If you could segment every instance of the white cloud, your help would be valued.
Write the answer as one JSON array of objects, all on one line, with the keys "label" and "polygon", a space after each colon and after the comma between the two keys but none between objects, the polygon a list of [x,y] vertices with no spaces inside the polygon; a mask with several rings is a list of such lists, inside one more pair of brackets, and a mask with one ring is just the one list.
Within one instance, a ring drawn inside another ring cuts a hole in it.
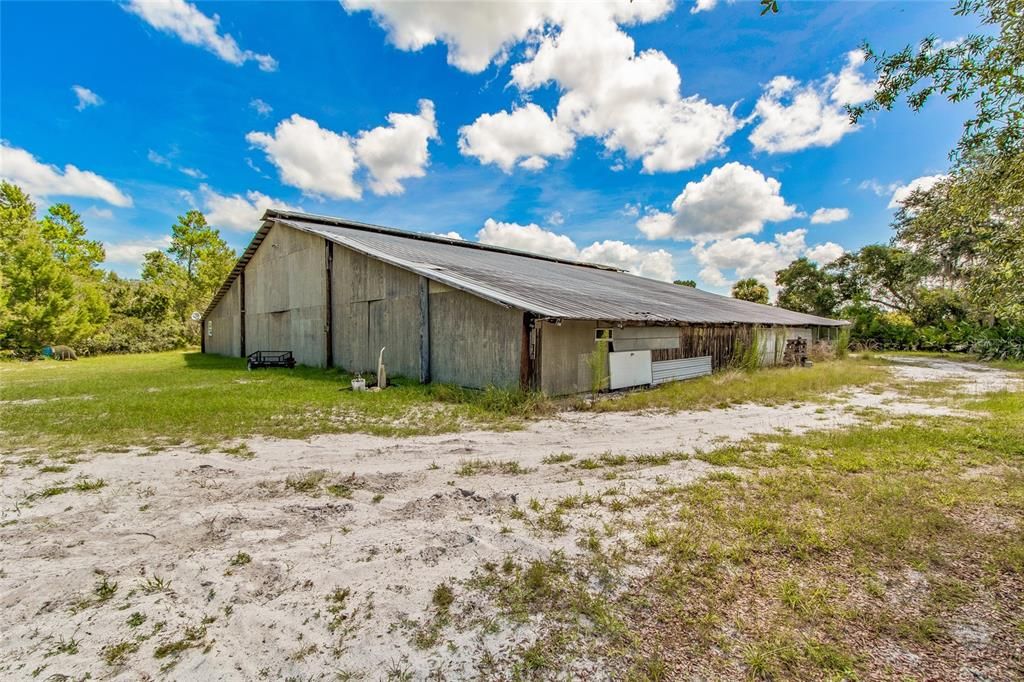
[{"label": "white cloud", "polygon": [[108,220],[113,218],[113,211],[108,208],[101,208],[94,206],[92,206],[84,211],[84,215],[94,217],[99,219]]},{"label": "white cloud", "polygon": [[565,259],[574,260],[578,258],[579,251],[574,241],[569,237],[546,230],[535,224],[522,225],[515,223],[498,222],[488,217],[484,226],[476,235],[477,240],[483,243]]},{"label": "white cloud", "polygon": [[351,13],[363,10],[371,11],[376,21],[387,30],[389,41],[398,48],[407,51],[416,51],[438,42],[444,42],[448,48],[447,63],[469,73],[479,73],[492,62],[504,63],[510,48],[531,34],[535,34],[549,24],[561,24],[567,14],[578,11],[594,12],[613,17],[618,23],[636,23],[652,21],[665,15],[673,5],[672,0],[651,0],[635,3],[630,0],[589,0],[585,3],[568,3],[561,0],[534,0],[530,2],[409,2],[402,0],[341,0],[342,6]]},{"label": "white cloud", "polygon": [[554,2],[448,2],[426,3],[380,0],[340,0],[347,12],[370,10],[379,24],[386,28],[390,42],[401,50],[416,51],[439,41],[448,44],[448,63],[466,72],[477,73],[485,69],[496,56],[531,31],[540,28],[544,23]]},{"label": "white cloud", "polygon": [[520,166],[530,170],[539,170],[546,166],[545,156],[565,157],[572,151],[575,142],[572,134],[561,127],[536,104],[529,103],[510,112],[504,111],[493,114],[483,114],[471,124],[461,127],[459,131],[459,149],[465,155],[474,157],[484,164],[496,164],[506,172],[510,172],[518,160],[522,159]]},{"label": "white cloud", "polygon": [[118,207],[132,207],[132,199],[108,180],[90,171],[83,171],[71,164],[64,165],[63,170],[54,165],[41,163],[30,153],[23,149],[9,146],[6,142],[0,142],[0,177],[19,186],[25,191],[37,198],[52,196],[73,196],[99,199]]},{"label": "white cloud", "polygon": [[[695,14],[706,11],[710,11],[717,7],[719,0],[696,0],[690,11],[691,14]],[[730,5],[735,0],[728,0]]]},{"label": "white cloud", "polygon": [[895,187],[887,208],[893,209],[902,207],[903,205],[915,191],[927,191],[943,180],[947,179],[948,175],[938,174],[936,175],[924,176],[916,178],[905,185]]},{"label": "white cloud", "polygon": [[180,167],[179,171],[188,176],[197,179],[204,179],[208,176],[204,173],[198,169],[187,167]]},{"label": "white cloud", "polygon": [[766,176],[750,167],[734,161],[714,169],[699,181],[690,181],[672,203],[672,213],[656,212],[648,213],[637,222],[637,227],[650,239],[667,238],[692,240],[698,242],[760,232],[766,222],[774,222],[786,220],[796,215],[795,207],[786,203],[780,193],[781,185],[778,180]]},{"label": "white cloud", "polygon": [[847,208],[823,208],[816,209],[809,220],[813,224],[825,224],[847,220],[851,214]]},{"label": "white cloud", "polygon": [[160,165],[168,167],[172,166],[170,159],[151,149],[148,152],[147,157],[148,161],[156,165]]},{"label": "white cloud", "polygon": [[788,76],[777,76],[770,81],[756,104],[752,117],[759,121],[749,137],[756,150],[772,153],[789,152],[817,146],[831,146],[856,128],[850,122],[844,106],[864,102],[873,96],[875,84],[865,80],[860,70],[865,60],[865,54],[858,49],[847,53],[846,63],[839,74],[829,74],[821,80],[804,84]]},{"label": "white cloud", "polygon": [[264,117],[268,116],[273,110],[272,106],[260,98],[253,98],[249,104],[250,108],[254,109],[258,115]]},{"label": "white cloud", "polygon": [[554,211],[546,217],[546,222],[550,225],[558,227],[564,224],[565,220],[564,215],[559,211]]},{"label": "white cloud", "polygon": [[434,236],[441,237],[445,238],[458,240],[462,240],[463,238],[458,232],[452,231],[448,231],[450,232],[442,233],[431,232],[427,234]]},{"label": "white cloud", "polygon": [[609,240],[593,243],[581,250],[569,236],[546,230],[535,224],[522,225],[515,223],[499,222],[488,218],[484,226],[476,235],[477,240],[483,243],[565,259],[604,264],[620,268],[642,276],[671,282],[675,275],[672,255],[662,248],[654,251],[641,249],[617,240]]},{"label": "white cloud", "polygon": [[361,132],[354,136],[321,128],[317,122],[296,114],[279,122],[272,134],[255,131],[246,134],[247,142],[265,151],[269,161],[278,167],[281,181],[317,198],[324,196],[339,199],[361,199],[362,189],[354,175],[362,165],[370,172],[370,188],[377,194],[400,194],[405,190],[400,180],[424,176],[429,160],[428,142],[438,139],[433,102],[424,99],[419,101],[419,114],[390,113],[387,118],[389,124]]},{"label": "white cloud", "polygon": [[[727,107],[712,104],[697,96],[684,97],[680,94],[681,78],[675,65],[661,51],[649,50],[637,53],[633,39],[619,28],[623,18],[615,13],[616,5],[596,4],[565,4],[560,18],[560,30],[551,30],[544,35],[530,58],[512,67],[512,83],[524,93],[554,82],[563,92],[554,117],[556,124],[578,136],[596,137],[609,152],[622,151],[629,159],[641,159],[644,173],[684,170],[726,152],[725,141],[740,125]],[[650,11],[642,20],[660,17],[657,11]],[[658,4],[654,10],[668,9]]]},{"label": "white cloud", "polygon": [[76,96],[77,102],[75,109],[81,111],[90,106],[100,106],[105,101],[93,91],[83,86],[77,84],[72,86],[72,90]]},{"label": "white cloud", "polygon": [[253,232],[258,228],[263,214],[269,208],[297,211],[302,209],[287,204],[256,191],[250,190],[245,194],[221,195],[204,184],[200,186],[204,212],[209,223],[215,227],[244,232]]},{"label": "white cloud", "polygon": [[387,29],[390,41],[402,50],[417,50],[439,41],[448,45],[448,63],[475,74],[492,62],[504,63],[511,46],[526,41],[526,58],[512,68],[512,83],[524,94],[553,82],[563,93],[553,115],[532,103],[514,110],[483,115],[460,131],[460,151],[509,171],[517,164],[530,171],[545,168],[549,157],[563,157],[573,150],[575,136],[597,137],[609,151],[622,151],[631,159],[641,159],[644,172],[681,171],[726,152],[725,139],[741,125],[729,109],[695,96],[682,97],[678,68],[658,50],[637,51],[633,40],[619,25],[649,22],[663,17],[673,8],[672,0],[641,2],[618,0],[578,2],[452,2],[418,3],[383,0],[341,0],[347,11],[371,10],[377,22]]},{"label": "white cloud", "polygon": [[621,214],[627,217],[635,218],[639,217],[642,206],[639,202],[637,203],[626,203],[620,211]]},{"label": "white cloud", "polygon": [[807,249],[805,253],[806,257],[822,266],[828,265],[844,255],[845,251],[841,246],[833,242],[827,242],[813,246]]},{"label": "white cloud", "polygon": [[[757,241],[748,237],[718,240],[709,244],[698,244],[690,250],[702,268],[698,277],[712,287],[726,287],[739,279],[753,277],[768,286],[770,291],[775,292],[775,272],[789,265],[795,259],[805,256],[823,265],[833,261],[845,252],[838,244],[828,242],[808,247],[806,243],[807,229],[800,228],[784,233],[776,234],[772,241]],[[728,276],[725,271],[731,271],[732,277]]]},{"label": "white cloud", "polygon": [[390,113],[387,118],[390,125],[378,127],[360,134],[355,144],[356,153],[360,162],[367,167],[372,175],[370,186],[375,193],[381,195],[401,194],[405,189],[399,181],[406,178],[423,177],[429,160],[428,141],[437,138],[437,128],[433,103],[428,99],[419,100],[419,114]]},{"label": "white cloud", "polygon": [[228,34],[221,34],[218,30],[219,16],[215,14],[210,17],[204,14],[194,5],[182,0],[130,0],[123,7],[127,11],[138,16],[151,26],[163,32],[175,35],[188,44],[201,47],[214,54],[222,60],[235,65],[241,65],[249,61],[256,61],[261,71],[276,71],[278,62],[271,56],[241,49],[234,38]]},{"label": "white cloud", "polygon": [[279,170],[281,182],[300,189],[309,195],[335,198],[359,199],[362,191],[353,176],[357,168],[356,154],[350,137],[320,127],[316,121],[294,114],[290,118],[279,121],[273,134],[253,131],[247,134],[246,138],[249,143],[264,150],[268,158]]},{"label": "white cloud", "polygon": [[105,263],[114,264],[140,266],[144,259],[145,254],[154,251],[163,250],[170,246],[171,240],[170,235],[159,238],[130,240],[119,242],[104,242]]}]

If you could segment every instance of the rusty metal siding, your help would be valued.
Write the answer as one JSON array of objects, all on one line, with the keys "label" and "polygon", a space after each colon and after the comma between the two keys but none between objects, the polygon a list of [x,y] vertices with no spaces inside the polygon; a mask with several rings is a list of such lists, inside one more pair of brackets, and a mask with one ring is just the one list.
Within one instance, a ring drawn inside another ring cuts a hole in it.
[{"label": "rusty metal siding", "polygon": [[268,350],[292,350],[298,363],[313,366],[324,366],[326,362],[325,299],[325,253],[322,239],[308,233],[277,224],[268,233],[245,267],[246,333],[247,351]]},{"label": "rusty metal siding", "polygon": [[428,295],[430,316],[429,333],[429,350],[432,381],[440,383],[447,383],[476,388],[491,386],[514,389],[519,386],[523,319],[521,311],[496,305],[467,293],[443,287],[432,286]]}]

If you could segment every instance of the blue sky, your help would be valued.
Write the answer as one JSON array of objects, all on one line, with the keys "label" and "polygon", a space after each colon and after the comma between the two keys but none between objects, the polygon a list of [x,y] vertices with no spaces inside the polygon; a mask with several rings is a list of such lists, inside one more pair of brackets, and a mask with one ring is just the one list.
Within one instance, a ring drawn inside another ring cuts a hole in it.
[{"label": "blue sky", "polygon": [[107,244],[111,270],[133,275],[144,250],[160,246],[176,216],[193,206],[204,210],[235,248],[245,247],[263,208],[270,204],[615,264],[646,276],[694,278],[705,288],[724,292],[732,281],[747,274],[769,281],[775,268],[800,254],[826,261],[866,243],[887,240],[899,187],[943,173],[968,109],[937,102],[918,115],[903,109],[871,116],[855,130],[836,118],[841,105],[867,97],[873,75],[853,51],[866,39],[878,48],[895,49],[929,34],[952,41],[977,29],[939,2],[783,2],[781,14],[761,18],[755,2],[688,2],[580,3],[384,5],[368,0],[304,3],[191,3],[177,0],[157,3],[0,3],[0,133],[4,146],[0,174],[32,189],[40,204],[66,200],[84,215],[91,234]]}]

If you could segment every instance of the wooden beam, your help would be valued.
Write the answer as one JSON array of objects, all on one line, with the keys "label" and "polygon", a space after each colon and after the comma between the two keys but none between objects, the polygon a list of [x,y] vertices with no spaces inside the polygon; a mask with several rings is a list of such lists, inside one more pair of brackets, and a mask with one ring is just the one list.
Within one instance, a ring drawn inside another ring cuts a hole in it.
[{"label": "wooden beam", "polygon": [[246,329],[245,290],[245,272],[244,267],[239,276],[240,296],[240,357],[246,357]]},{"label": "wooden beam", "polygon": [[333,285],[332,281],[333,275],[333,243],[329,240],[325,239],[326,250],[325,257],[325,261],[326,265],[325,272],[326,289],[325,294],[326,305],[325,314],[325,364],[328,368],[333,366]]},{"label": "wooden beam", "polygon": [[419,379],[421,383],[429,383],[431,379],[430,356],[430,333],[429,310],[429,280],[422,275],[419,279],[419,301],[420,313],[419,336],[420,374]]}]

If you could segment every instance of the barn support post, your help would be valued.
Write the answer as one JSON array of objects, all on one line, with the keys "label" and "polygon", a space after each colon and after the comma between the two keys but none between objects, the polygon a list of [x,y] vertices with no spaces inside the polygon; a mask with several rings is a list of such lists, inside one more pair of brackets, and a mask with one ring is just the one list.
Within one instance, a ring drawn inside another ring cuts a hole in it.
[{"label": "barn support post", "polygon": [[419,279],[419,306],[420,310],[419,321],[419,381],[425,384],[431,382],[430,351],[429,293],[429,280],[421,275]]},{"label": "barn support post", "polygon": [[333,366],[333,297],[332,284],[333,262],[333,243],[329,240],[325,239],[325,300],[326,304],[325,313],[325,366],[329,368]]},{"label": "barn support post", "polygon": [[239,282],[240,290],[240,357],[246,357],[246,315],[245,292],[246,288],[245,283],[245,272],[243,268],[240,274]]},{"label": "barn support post", "polygon": [[520,374],[520,389],[526,391],[533,390],[540,390],[541,386],[540,377],[540,329],[533,314],[526,312],[523,318],[523,327],[521,347]]},{"label": "barn support post", "polygon": [[206,319],[204,316],[200,321],[200,329],[201,349],[201,353],[206,353]]}]

